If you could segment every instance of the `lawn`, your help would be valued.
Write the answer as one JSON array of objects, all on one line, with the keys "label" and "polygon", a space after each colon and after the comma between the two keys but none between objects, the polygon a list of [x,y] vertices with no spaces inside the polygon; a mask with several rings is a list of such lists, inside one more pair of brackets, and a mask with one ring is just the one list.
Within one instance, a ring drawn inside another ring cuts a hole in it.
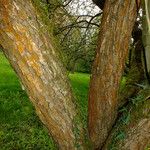
[{"label": "lawn", "polygon": [[[22,90],[18,79],[15,73],[12,69],[10,65],[2,53],[0,51],[0,150],[51,150],[49,149],[53,150],[57,149],[52,139],[50,138],[49,137],[46,129],[39,120],[35,113],[35,111],[33,107],[28,98],[27,94]],[[70,81],[73,88],[74,94],[76,98],[77,102],[77,104],[81,112],[82,117],[86,127],[87,109],[87,98],[89,78],[90,78],[88,74],[79,73],[69,74]]]}]

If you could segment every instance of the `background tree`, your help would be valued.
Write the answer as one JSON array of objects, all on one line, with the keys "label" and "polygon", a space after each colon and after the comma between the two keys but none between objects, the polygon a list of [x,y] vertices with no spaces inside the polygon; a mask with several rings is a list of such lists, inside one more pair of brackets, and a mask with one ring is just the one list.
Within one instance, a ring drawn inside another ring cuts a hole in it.
[{"label": "background tree", "polygon": [[53,33],[60,45],[60,49],[62,52],[63,60],[65,65],[67,69],[68,70],[72,72],[76,71],[83,72],[88,72],[88,74],[91,70],[91,66],[94,56],[95,53],[96,39],[98,33],[99,21],[102,13],[98,13],[97,14],[98,10],[94,11],[93,12],[93,8],[95,10],[95,5],[91,4],[93,3],[89,1],[74,1],[64,2],[64,4],[69,4],[67,5],[59,5],[56,10],[55,8],[55,14],[53,11],[53,21],[55,25],[54,26],[54,33]]},{"label": "background tree", "polygon": [[143,3],[143,27],[142,25],[143,29],[143,43],[145,50],[146,60],[148,75],[149,77],[150,75],[149,76],[150,71],[150,8],[149,10],[150,6],[150,2],[148,0],[144,0],[142,1]]}]

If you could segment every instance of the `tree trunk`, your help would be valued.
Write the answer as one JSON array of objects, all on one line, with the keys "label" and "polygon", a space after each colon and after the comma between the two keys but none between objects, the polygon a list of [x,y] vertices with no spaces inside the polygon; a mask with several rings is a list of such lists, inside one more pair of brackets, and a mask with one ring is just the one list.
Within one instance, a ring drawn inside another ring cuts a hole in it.
[{"label": "tree trunk", "polygon": [[125,78],[126,78],[125,85],[122,85],[119,90],[119,107],[121,107],[125,104],[133,97],[141,90],[141,87],[138,86],[139,83],[140,85],[143,81],[145,77],[144,74],[144,66],[142,60],[142,54],[144,51],[142,40],[142,31],[143,30],[139,29],[139,23],[136,22],[132,33],[132,37],[134,40],[134,44],[132,45],[130,57],[130,65],[129,70]]},{"label": "tree trunk", "polygon": [[36,109],[38,115],[42,121],[46,126],[54,139],[58,145],[60,149],[76,149],[77,147],[84,148],[84,143],[83,130],[79,121],[77,112],[76,107],[69,83],[66,75],[66,71],[60,62],[58,54],[53,45],[52,38],[48,32],[47,27],[41,20],[40,16],[35,9],[32,4],[30,0],[0,0],[0,44],[3,48],[5,54],[9,61],[24,85],[31,100]]},{"label": "tree trunk", "polygon": [[146,150],[146,148],[150,148],[150,89],[148,88],[146,89],[145,89],[140,92],[139,93],[136,98],[132,99],[132,101],[126,108],[122,109],[122,115],[119,117],[117,122],[109,136],[105,145],[103,148],[103,150],[113,150],[111,149],[118,150]]},{"label": "tree trunk", "polygon": [[143,42],[145,50],[146,59],[147,69],[149,76],[150,78],[150,1],[148,0],[143,0]]},{"label": "tree trunk", "polygon": [[94,62],[91,81],[90,83],[89,104],[88,108],[89,110],[88,126],[90,137],[92,141],[95,148],[100,148],[106,139],[110,130],[115,121],[117,113],[118,103],[118,90],[121,77],[124,69],[124,65],[128,51],[129,44],[132,30],[136,17],[137,13],[137,3],[139,6],[139,1],[131,0],[122,1],[118,0],[114,1],[110,0],[110,1],[107,0],[105,4],[104,8],[100,33],[97,50],[97,54]]}]

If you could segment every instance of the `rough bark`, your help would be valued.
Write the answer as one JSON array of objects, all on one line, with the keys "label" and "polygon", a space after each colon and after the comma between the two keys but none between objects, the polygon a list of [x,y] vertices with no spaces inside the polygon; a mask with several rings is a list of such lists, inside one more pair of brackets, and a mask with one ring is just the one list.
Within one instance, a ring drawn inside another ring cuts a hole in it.
[{"label": "rough bark", "polygon": [[53,45],[52,39],[50,35],[47,30],[47,26],[44,25],[40,19],[39,15],[33,6],[30,0],[0,0],[0,45],[2,45],[4,53],[8,59],[23,83],[32,102],[36,109],[38,115],[42,121],[46,126],[54,139],[58,145],[60,149],[77,149],[77,147],[83,148],[84,146],[83,131],[81,127],[76,109],[70,86],[67,79],[66,72],[61,63],[58,55],[56,50]]},{"label": "rough bark", "polygon": [[144,45],[146,58],[147,68],[149,75],[150,77],[150,1],[148,0],[143,0],[143,43]]},{"label": "rough bark", "polygon": [[[137,4],[135,0],[128,0],[124,1],[116,0],[117,1],[109,0],[111,1],[106,1],[103,13],[102,21],[96,56],[93,67],[92,76],[90,84],[89,103],[88,109],[89,113],[88,124],[89,134],[95,148],[100,148],[106,139],[111,128],[115,121],[117,112],[118,100],[118,90],[121,77],[124,67],[125,60],[128,53],[128,48],[132,30],[136,18],[137,12]],[[138,3],[139,5],[139,0]]]},{"label": "rough bark", "polygon": [[114,149],[119,150],[146,150],[146,148],[150,148],[150,98],[149,100],[150,94],[150,89],[148,88],[140,92],[138,96],[134,99],[132,101],[128,106],[126,109],[124,109],[122,114],[119,118],[114,128],[109,136],[105,145],[103,148],[103,150],[110,150]]}]

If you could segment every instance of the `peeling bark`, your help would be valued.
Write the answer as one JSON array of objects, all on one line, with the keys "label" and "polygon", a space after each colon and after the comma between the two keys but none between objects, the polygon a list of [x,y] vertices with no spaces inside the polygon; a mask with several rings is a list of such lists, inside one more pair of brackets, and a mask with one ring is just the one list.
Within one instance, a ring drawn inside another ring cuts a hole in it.
[{"label": "peeling bark", "polygon": [[56,50],[53,45],[51,35],[48,33],[47,28],[40,19],[39,15],[34,8],[30,0],[0,0],[0,45],[2,45],[4,53],[10,62],[12,66],[21,80],[26,89],[30,99],[35,107],[38,115],[42,121],[46,126],[54,139],[58,145],[60,149],[77,149],[77,147],[83,149],[85,145],[84,146],[84,141],[83,130],[80,122],[77,122],[78,116],[76,107],[69,83],[67,78],[66,71],[60,62],[59,57]]},{"label": "peeling bark", "polygon": [[101,27],[100,32],[97,50],[97,54],[94,62],[91,81],[90,84],[89,103],[88,110],[89,108],[88,128],[91,139],[95,148],[101,148],[101,147],[106,139],[110,130],[115,121],[117,113],[118,105],[118,90],[120,81],[124,67],[125,60],[128,53],[128,48],[132,30],[137,14],[137,4],[135,0],[130,0],[122,1],[118,0],[114,1],[110,0],[110,1],[107,0],[104,8]]}]

